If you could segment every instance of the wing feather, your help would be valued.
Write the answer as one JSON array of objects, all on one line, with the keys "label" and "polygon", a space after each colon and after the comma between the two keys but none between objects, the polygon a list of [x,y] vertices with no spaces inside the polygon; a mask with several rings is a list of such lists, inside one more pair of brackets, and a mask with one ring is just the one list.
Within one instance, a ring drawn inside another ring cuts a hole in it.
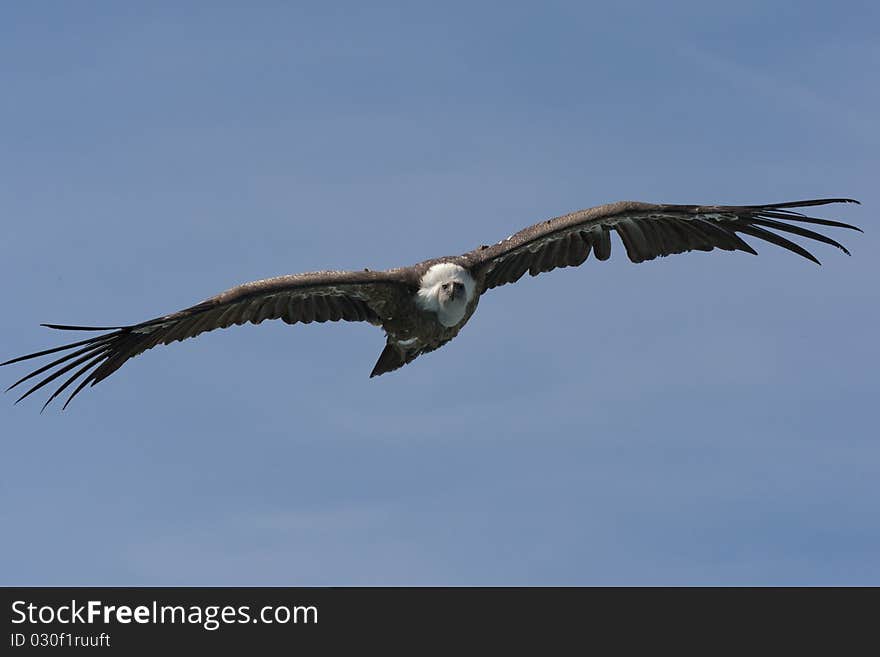
[{"label": "wing feather", "polygon": [[514,282],[518,280],[528,271],[531,265],[528,254],[523,254],[512,260],[511,266],[506,273],[508,282]]},{"label": "wing feather", "polygon": [[821,264],[819,260],[811,253],[802,247],[795,243],[770,231],[755,225],[742,226],[739,230],[747,234],[777,245],[814,262],[817,264]]},{"label": "wing feather", "polygon": [[[75,367],[86,361],[93,362],[97,359],[103,357],[107,347],[102,347],[98,351],[102,352],[96,356],[91,351],[75,359],[68,363],[63,367],[57,370],[38,382],[19,397],[16,401],[17,403],[31,394],[64,374]],[[65,386],[63,386],[57,392],[61,392]]]},{"label": "wing feather", "polygon": [[855,226],[838,221],[804,215],[796,209],[839,203],[859,203],[853,199],[829,198],[760,205],[734,206],[662,205],[635,202],[620,202],[580,211],[535,224],[492,246],[480,248],[463,255],[462,259],[483,282],[482,291],[517,280],[527,270],[532,276],[558,268],[581,265],[592,251],[598,261],[608,260],[611,253],[611,232],[618,233],[630,261],[638,263],[664,256],[697,250],[708,251],[716,249],[757,253],[741,235],[771,243],[817,263],[818,259],[806,249],[779,234],[783,232],[830,245],[849,253],[845,247],[834,239],[798,225],[805,223],[819,226],[860,230]]},{"label": "wing feather", "polygon": [[579,265],[586,260],[589,255],[591,248],[589,244],[581,236],[580,232],[574,232],[569,238],[567,252],[568,256],[567,261],[568,266],[575,266]]},{"label": "wing feather", "polygon": [[595,229],[591,230],[588,234],[592,241],[594,254],[599,261],[604,261],[610,258],[611,251],[610,230],[607,226],[602,225]]},{"label": "wing feather", "polygon": [[313,297],[306,297],[302,299],[301,313],[301,317],[300,321],[303,323],[308,324],[315,320],[315,306]]},{"label": "wing feather", "polygon": [[787,224],[783,222],[767,218],[754,218],[751,223],[754,225],[772,228],[824,243],[835,247],[850,255],[850,252],[841,244],[835,240],[824,235],[808,229],[792,224]]}]

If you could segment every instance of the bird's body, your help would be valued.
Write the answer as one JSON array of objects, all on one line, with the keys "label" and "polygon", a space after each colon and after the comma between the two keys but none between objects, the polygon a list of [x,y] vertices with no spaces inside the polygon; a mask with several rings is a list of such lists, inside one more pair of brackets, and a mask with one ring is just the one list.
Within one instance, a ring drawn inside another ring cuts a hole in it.
[{"label": "bird's body", "polygon": [[391,372],[452,340],[473,315],[482,294],[492,288],[519,280],[527,272],[532,276],[558,268],[581,265],[592,252],[599,261],[610,257],[612,231],[618,234],[631,261],[638,262],[689,251],[738,250],[756,254],[739,233],[770,242],[819,263],[808,251],[773,230],[827,243],[849,253],[841,244],[800,224],[859,229],[848,224],[804,215],[791,209],[835,203],[857,202],[850,199],[818,199],[785,203],[748,206],[661,205],[620,201],[537,223],[491,246],[483,246],[461,255],[429,260],[412,266],[382,271],[325,271],[269,278],[237,286],[184,310],[133,325],[112,327],[45,325],[57,329],[107,332],[84,340],[9,360],[4,365],[61,352],[70,352],[21,378],[10,389],[41,374],[47,374],[20,397],[18,401],[71,371],[47,403],[80,379],[64,406],[87,385],[101,381],[133,357],[153,347],[192,337],[206,331],[247,323],[258,324],[267,319],[280,319],[290,324],[332,321],[364,321],[384,328],[387,342],[370,376]]}]

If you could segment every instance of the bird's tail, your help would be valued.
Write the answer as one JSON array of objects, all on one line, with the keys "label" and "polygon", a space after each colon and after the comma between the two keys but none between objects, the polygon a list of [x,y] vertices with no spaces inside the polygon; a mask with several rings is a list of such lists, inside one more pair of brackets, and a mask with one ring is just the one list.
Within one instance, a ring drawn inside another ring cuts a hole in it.
[{"label": "bird's tail", "polygon": [[389,372],[399,369],[408,362],[406,356],[398,346],[390,342],[388,342],[379,357],[370,375],[371,378]]}]

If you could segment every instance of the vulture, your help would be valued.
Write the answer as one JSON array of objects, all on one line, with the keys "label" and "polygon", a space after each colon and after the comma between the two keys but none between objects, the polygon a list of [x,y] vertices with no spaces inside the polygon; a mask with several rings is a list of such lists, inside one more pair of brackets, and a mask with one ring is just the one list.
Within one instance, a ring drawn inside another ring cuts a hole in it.
[{"label": "vulture", "polygon": [[629,260],[637,263],[684,252],[721,250],[757,253],[742,237],[754,238],[781,247],[819,264],[809,251],[782,235],[787,234],[830,245],[850,254],[841,243],[806,226],[817,226],[861,230],[847,223],[809,216],[799,210],[836,203],[859,203],[848,198],[825,198],[760,205],[678,205],[623,201],[585,209],[534,224],[493,245],[484,245],[461,255],[431,259],[410,266],[381,271],[323,271],[280,276],[242,284],[182,310],[130,325],[105,327],[42,324],[50,329],[99,333],[88,338],[8,360],[3,365],[64,353],[12,383],[8,391],[36,378],[15,403],[66,375],[42,407],[73,386],[63,408],[82,390],[105,379],[132,358],[154,347],[188,339],[214,329],[278,319],[290,324],[345,320],[366,322],[382,328],[387,339],[370,376],[374,377],[399,369],[421,355],[438,349],[454,339],[476,310],[480,296],[493,288],[556,269],[582,265],[592,253],[599,262],[610,258],[613,231],[619,236]]}]

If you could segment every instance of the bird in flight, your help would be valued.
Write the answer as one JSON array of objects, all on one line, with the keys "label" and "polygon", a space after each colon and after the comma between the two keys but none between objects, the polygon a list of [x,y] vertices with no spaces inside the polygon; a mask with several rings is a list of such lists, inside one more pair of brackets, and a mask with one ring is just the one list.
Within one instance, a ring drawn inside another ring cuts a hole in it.
[{"label": "bird in flight", "polygon": [[836,203],[859,203],[853,199],[830,198],[744,206],[655,204],[627,201],[594,207],[537,223],[491,246],[482,246],[461,255],[432,259],[410,266],[381,271],[322,271],[269,278],[240,285],[183,310],[128,326],[101,327],[42,324],[49,328],[70,331],[102,332],[96,336],[5,361],[2,366],[62,352],[66,353],[17,380],[7,391],[44,374],[15,403],[72,371],[47,400],[42,409],[78,380],[63,408],[85,387],[102,381],[130,359],[158,345],[191,338],[210,330],[278,318],[289,324],[334,321],[364,321],[384,329],[387,341],[372,371],[371,378],[395,370],[453,340],[474,313],[481,295],[493,288],[518,281],[526,272],[533,276],[559,268],[581,265],[592,254],[602,262],[611,256],[611,232],[618,233],[629,259],[635,263],[684,252],[721,250],[757,253],[740,235],[762,240],[786,249],[819,264],[810,252],[780,234],[785,233],[831,245],[849,254],[846,248],[835,240],[808,228],[803,224],[859,230],[855,225],[803,215],[799,209]]}]

